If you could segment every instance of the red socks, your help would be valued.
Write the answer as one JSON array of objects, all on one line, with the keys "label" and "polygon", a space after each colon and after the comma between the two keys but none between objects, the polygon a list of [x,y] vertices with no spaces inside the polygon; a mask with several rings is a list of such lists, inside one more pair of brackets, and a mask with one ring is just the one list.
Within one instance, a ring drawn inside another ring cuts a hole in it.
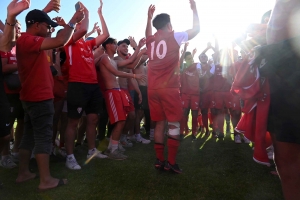
[{"label": "red socks", "polygon": [[178,140],[172,138],[168,138],[167,140],[168,152],[168,162],[172,165],[174,165],[176,162],[176,157],[179,145],[180,144]]},{"label": "red socks", "polygon": [[156,143],[155,142],[154,147],[156,154],[157,159],[159,159],[162,163],[165,159],[164,158],[164,144]]}]

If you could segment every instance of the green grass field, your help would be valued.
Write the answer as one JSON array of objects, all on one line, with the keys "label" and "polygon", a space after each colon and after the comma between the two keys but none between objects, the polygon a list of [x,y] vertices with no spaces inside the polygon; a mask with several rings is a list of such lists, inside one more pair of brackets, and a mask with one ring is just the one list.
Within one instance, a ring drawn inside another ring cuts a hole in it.
[{"label": "green grass field", "polygon": [[[67,178],[69,182],[68,185],[41,193],[37,192],[37,187],[40,180],[32,180],[22,184],[16,184],[17,169],[0,169],[0,178],[5,185],[0,192],[0,200],[26,199],[30,200],[39,199],[43,200],[58,199],[176,199],[193,199],[197,200],[208,199],[233,199],[260,200],[283,199],[279,178],[270,174],[270,168],[255,163],[252,159],[252,148],[247,144],[235,144],[232,139],[232,135],[227,135],[224,140],[203,137],[193,142],[189,136],[182,141],[179,150],[177,160],[180,166],[183,170],[183,174],[177,175],[170,172],[165,172],[154,170],[155,153],[154,155],[153,141],[150,145],[136,144],[131,148],[127,148],[126,155],[128,155],[128,159],[123,161],[115,161],[106,159],[102,160],[93,160],[89,163],[84,165],[86,157],[87,147],[84,146],[76,150],[76,156],[79,163],[83,166],[81,170],[77,171],[68,170],[65,166],[64,158],[51,158],[51,171],[53,176],[60,178]],[[31,163],[32,170],[37,172],[37,167],[34,159]]]}]

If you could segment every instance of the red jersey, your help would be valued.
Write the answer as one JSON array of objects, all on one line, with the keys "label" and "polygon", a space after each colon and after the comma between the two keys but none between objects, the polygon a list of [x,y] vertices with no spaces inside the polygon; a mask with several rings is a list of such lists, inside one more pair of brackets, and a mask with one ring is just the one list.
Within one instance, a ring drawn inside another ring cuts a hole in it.
[{"label": "red jersey", "polygon": [[225,68],[219,65],[216,65],[215,68],[215,74],[213,76],[213,90],[216,91],[230,91],[231,86],[230,84],[224,76],[223,73],[225,69]]},{"label": "red jersey", "polygon": [[44,38],[39,36],[35,36],[28,33],[22,33],[20,39],[19,37],[16,43],[16,54],[18,62],[18,70],[22,88],[20,92],[20,99],[23,101],[28,101],[33,102],[42,101],[54,98],[53,93],[53,78],[47,58],[46,51],[41,51],[40,48]]},{"label": "red jersey", "polygon": [[[16,49],[14,46],[10,52],[2,52],[0,51],[1,58],[6,58],[7,60],[7,64],[17,64],[16,53]],[[4,80],[4,86],[6,95],[7,94],[15,94],[20,92],[21,88],[21,87],[18,89],[14,90],[10,90],[7,86]],[[18,74],[18,70],[17,72],[14,72],[14,74]]]},{"label": "red jersey", "polygon": [[201,72],[199,80],[200,82],[200,88],[201,92],[204,92],[211,91],[213,87],[212,88],[213,84],[213,78],[208,76],[209,72],[210,74],[211,66],[208,64],[200,64],[201,66]]},{"label": "red jersey", "polygon": [[197,63],[194,63],[188,67],[182,72],[181,81],[181,93],[186,94],[195,95],[199,95],[200,91],[199,82],[199,73],[196,66],[197,66]]},{"label": "red jersey", "polygon": [[72,40],[64,47],[66,54],[67,60],[66,58],[66,63],[69,67],[69,82],[76,82],[89,83],[94,84],[92,83],[97,83],[97,77],[96,70],[94,64],[93,50],[96,46],[96,41],[95,39],[87,41],[84,41],[82,38],[80,39],[74,43]]},{"label": "red jersey", "polygon": [[180,88],[180,75],[179,58],[179,54],[180,44],[188,40],[188,36],[186,32],[177,33],[171,32],[166,32],[159,29],[154,35],[147,37],[146,42],[147,49],[147,53],[149,57],[148,70],[148,89],[176,88]]}]

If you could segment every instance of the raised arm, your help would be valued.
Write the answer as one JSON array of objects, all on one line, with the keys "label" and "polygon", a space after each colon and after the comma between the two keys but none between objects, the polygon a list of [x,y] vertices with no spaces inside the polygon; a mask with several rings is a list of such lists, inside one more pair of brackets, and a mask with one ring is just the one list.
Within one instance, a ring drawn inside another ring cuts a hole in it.
[{"label": "raised arm", "polygon": [[194,0],[190,0],[191,10],[192,8],[193,14],[193,28],[186,31],[188,34],[188,39],[190,40],[196,36],[200,31],[200,23],[197,10],[195,1]]},{"label": "raised arm", "polygon": [[22,12],[23,11],[29,8],[30,4],[30,0],[22,0],[18,2],[18,0],[14,0],[8,5],[7,10],[7,17],[4,28],[3,33],[4,34],[0,34],[0,51],[7,52],[11,50],[14,44],[15,40],[15,30],[16,16]]},{"label": "raised arm", "polygon": [[153,15],[155,11],[155,5],[153,5],[151,4],[148,9],[148,13],[147,24],[145,34],[146,38],[152,35],[152,23],[151,25],[152,21]]},{"label": "raised arm", "polygon": [[79,28],[76,27],[76,31],[73,35],[72,40],[74,43],[85,36],[87,34],[89,23],[89,12],[85,6],[80,2],[80,10],[83,10],[84,12],[84,19],[82,20]]},{"label": "raised arm", "polygon": [[180,68],[182,71],[184,67],[183,64],[184,58],[187,48],[187,47],[189,44],[187,41],[184,46],[184,48],[181,53],[180,62]]},{"label": "raised arm", "polygon": [[[64,28],[55,38],[45,38],[42,44],[40,49],[43,50],[53,49],[56,48],[66,45],[68,41],[69,41],[73,34],[74,28],[73,28],[66,24],[64,20],[62,18],[58,17],[57,17],[52,20],[54,20],[61,26],[65,27]],[[76,11],[69,23],[72,24],[76,24],[80,22],[81,22],[84,17],[83,9]]]},{"label": "raised arm", "polygon": [[[92,28],[91,32],[87,33],[85,36],[85,38],[87,38],[94,33],[99,29],[100,29],[98,25],[98,23],[97,21],[94,25],[93,30]],[[99,33],[98,35],[100,35]]]},{"label": "raised arm", "polygon": [[98,46],[102,44],[109,36],[110,35],[105,21],[103,16],[102,11],[103,4],[102,0],[100,0],[100,6],[98,10],[98,13],[100,20],[102,28],[102,34],[97,36],[96,39],[96,45]]}]

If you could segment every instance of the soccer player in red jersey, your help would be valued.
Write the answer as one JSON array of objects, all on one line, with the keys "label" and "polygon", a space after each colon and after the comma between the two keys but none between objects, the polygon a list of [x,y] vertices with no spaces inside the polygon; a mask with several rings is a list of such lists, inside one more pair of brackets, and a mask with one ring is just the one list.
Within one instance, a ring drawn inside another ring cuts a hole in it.
[{"label": "soccer player in red jersey", "polygon": [[[182,173],[182,171],[176,163],[176,156],[179,145],[180,133],[180,123],[183,113],[182,105],[179,88],[180,88],[180,77],[179,54],[180,45],[195,37],[199,33],[200,29],[198,14],[195,1],[194,0],[190,0],[191,8],[193,12],[193,28],[184,32],[173,32],[169,14],[159,14],[152,20],[155,9],[155,5],[150,5],[148,12],[148,17],[146,31],[146,39],[147,53],[149,58],[148,73],[148,90],[151,119],[157,123],[154,132],[156,157],[155,168],[160,169],[171,170],[177,173]],[[164,139],[165,121],[167,121],[169,129],[167,142],[168,150],[168,159],[165,165],[164,150]],[[152,36],[152,30],[151,21],[157,32]]]},{"label": "soccer player in red jersey", "polygon": [[191,52],[186,52],[184,57],[186,63],[188,67],[183,70],[181,77],[181,97],[184,110],[183,118],[180,125],[182,129],[185,125],[186,127],[189,111],[191,108],[192,112],[192,139],[195,140],[197,135],[197,126],[198,122],[197,121],[199,105],[200,99],[199,101],[200,94],[199,79],[199,73],[198,69],[200,69],[200,64],[198,63],[194,63],[194,60]]}]

